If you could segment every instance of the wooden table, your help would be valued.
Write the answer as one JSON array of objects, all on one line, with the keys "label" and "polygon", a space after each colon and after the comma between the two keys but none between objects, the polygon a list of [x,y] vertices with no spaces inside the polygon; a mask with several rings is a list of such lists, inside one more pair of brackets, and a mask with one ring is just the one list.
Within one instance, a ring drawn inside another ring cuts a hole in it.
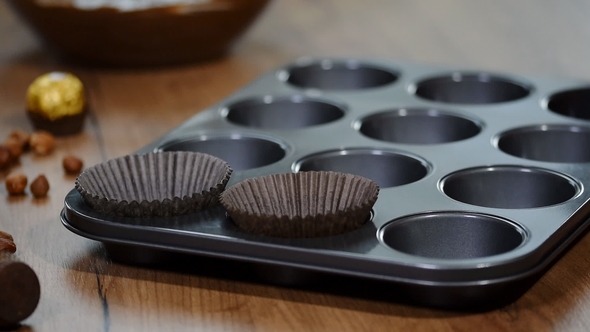
[{"label": "wooden table", "polygon": [[364,56],[456,65],[499,71],[590,78],[590,19],[590,2],[578,0],[474,1],[468,0],[380,1],[298,1],[276,0],[228,57],[207,63],[158,70],[113,70],[72,67],[58,62],[46,54],[29,30],[9,11],[4,2],[0,3],[0,138],[16,127],[32,130],[24,114],[25,89],[37,75],[54,70],[69,70],[80,76],[88,85],[93,111],[82,134],[58,140],[57,150],[49,157],[24,156],[14,171],[21,171],[32,177],[45,172],[51,184],[50,197],[38,201],[29,196],[8,198],[4,185],[0,186],[0,228],[14,235],[18,246],[16,258],[29,264],[39,275],[42,288],[42,298],[34,314],[24,322],[19,331],[321,331],[382,331],[449,330],[470,331],[482,329],[520,331],[567,330],[590,331],[590,237],[586,236],[567,254],[522,298],[502,309],[485,313],[460,313],[419,308],[382,301],[160,270],[127,266],[111,262],[99,244],[72,234],[61,225],[58,217],[66,193],[73,188],[74,178],[62,174],[61,157],[67,154],[79,155],[89,165],[132,152],[170,130],[194,114],[226,96],[266,71],[305,55]]}]

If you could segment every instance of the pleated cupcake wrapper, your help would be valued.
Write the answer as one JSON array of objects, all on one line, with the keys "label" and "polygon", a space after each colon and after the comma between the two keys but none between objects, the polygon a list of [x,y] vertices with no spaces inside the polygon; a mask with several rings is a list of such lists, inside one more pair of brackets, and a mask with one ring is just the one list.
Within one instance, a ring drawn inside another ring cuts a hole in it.
[{"label": "pleated cupcake wrapper", "polygon": [[216,157],[204,153],[188,152],[157,152],[140,155],[130,155],[110,160],[87,169],[77,178],[75,186],[88,204],[97,211],[105,214],[124,217],[167,217],[187,214],[206,209],[219,204],[219,196],[224,190],[231,175],[232,170],[226,162]]},{"label": "pleated cupcake wrapper", "polygon": [[372,208],[378,197],[379,187],[375,182],[360,176],[350,174],[333,172],[302,172],[286,174],[276,174],[246,180],[227,189],[221,196],[221,202],[236,225],[249,233],[279,237],[290,237],[294,238],[330,236],[352,231],[362,226],[368,219]]}]

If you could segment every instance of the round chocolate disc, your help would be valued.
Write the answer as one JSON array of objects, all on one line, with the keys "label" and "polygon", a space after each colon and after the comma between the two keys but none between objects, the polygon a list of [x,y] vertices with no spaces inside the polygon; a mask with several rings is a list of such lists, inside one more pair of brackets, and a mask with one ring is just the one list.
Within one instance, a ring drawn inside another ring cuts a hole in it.
[{"label": "round chocolate disc", "polygon": [[40,295],[40,286],[38,278],[34,271],[26,263],[11,261],[0,263],[0,295],[0,326],[8,326],[16,324],[30,316],[34,311],[39,301]]}]

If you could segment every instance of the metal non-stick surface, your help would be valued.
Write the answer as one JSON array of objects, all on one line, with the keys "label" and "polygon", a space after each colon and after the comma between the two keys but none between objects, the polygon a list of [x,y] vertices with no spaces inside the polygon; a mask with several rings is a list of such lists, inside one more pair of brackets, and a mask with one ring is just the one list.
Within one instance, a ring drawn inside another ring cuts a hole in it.
[{"label": "metal non-stick surface", "polygon": [[354,173],[376,181],[381,189],[370,220],[356,231],[332,237],[305,239],[274,238],[247,234],[235,226],[222,207],[196,214],[169,218],[138,219],[110,217],[93,211],[74,189],[67,195],[61,221],[73,232],[109,244],[113,256],[145,250],[147,262],[153,250],[228,258],[275,267],[292,268],[390,282],[393,287],[408,294],[413,303],[456,308],[507,304],[529,287],[586,228],[590,210],[590,193],[585,189],[590,183],[590,84],[581,81],[523,76],[367,59],[302,59],[271,72],[194,117],[136,153],[152,151],[199,151],[225,159],[235,170],[228,185],[253,177],[274,173],[326,170]]}]

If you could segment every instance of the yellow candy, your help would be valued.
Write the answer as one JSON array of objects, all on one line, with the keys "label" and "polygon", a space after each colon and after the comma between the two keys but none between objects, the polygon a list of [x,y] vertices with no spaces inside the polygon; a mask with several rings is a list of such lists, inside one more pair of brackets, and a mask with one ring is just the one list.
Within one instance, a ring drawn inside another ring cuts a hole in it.
[{"label": "yellow candy", "polygon": [[50,120],[56,120],[66,116],[71,116],[79,114],[84,111],[86,104],[86,98],[83,83],[75,76],[69,73],[59,72],[52,72],[40,76],[31,83],[27,91],[27,103],[28,111],[38,114]]}]

